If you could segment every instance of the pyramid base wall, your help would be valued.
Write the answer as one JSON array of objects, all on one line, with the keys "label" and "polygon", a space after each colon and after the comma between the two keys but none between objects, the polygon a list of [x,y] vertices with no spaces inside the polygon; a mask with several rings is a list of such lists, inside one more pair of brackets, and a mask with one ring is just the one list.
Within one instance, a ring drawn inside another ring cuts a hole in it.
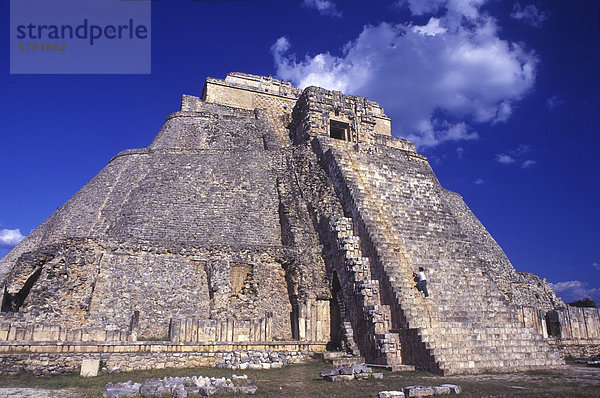
[{"label": "pyramid base wall", "polygon": [[[129,371],[151,369],[200,367],[201,366],[219,366],[244,369],[267,369],[300,362],[310,358],[316,353],[325,351],[325,344],[313,342],[272,342],[238,343],[214,342],[202,343],[134,342],[89,343],[85,342],[0,342],[0,374],[16,374],[22,372],[32,373],[36,375],[55,375],[79,372],[84,359],[99,359],[103,367],[109,370]],[[236,361],[243,351],[245,359]],[[247,364],[239,366],[241,362]]]}]

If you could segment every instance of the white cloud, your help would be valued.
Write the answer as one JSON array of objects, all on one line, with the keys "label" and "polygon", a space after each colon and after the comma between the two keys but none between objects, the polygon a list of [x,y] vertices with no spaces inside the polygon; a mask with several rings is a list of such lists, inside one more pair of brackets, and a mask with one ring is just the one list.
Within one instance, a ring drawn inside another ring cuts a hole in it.
[{"label": "white cloud", "polygon": [[564,101],[560,99],[558,99],[560,98],[556,95],[549,97],[546,102],[546,105],[549,110],[553,110],[564,103]]},{"label": "white cloud", "polygon": [[516,20],[520,20],[534,27],[541,27],[548,17],[548,13],[543,11],[539,9],[534,5],[530,4],[523,6],[519,3],[516,3],[513,8],[513,12],[511,13],[511,17]]},{"label": "white cloud", "polygon": [[481,185],[484,184],[484,180],[480,178],[478,178],[473,182],[477,185]]},{"label": "white cloud", "polygon": [[337,10],[337,6],[333,1],[329,0],[304,0],[302,4],[306,7],[315,9],[322,15],[327,15],[337,17],[341,17],[342,14]]},{"label": "white cloud", "polygon": [[596,262],[593,262],[592,264],[592,268],[593,266],[596,270],[600,271],[600,263]]},{"label": "white cloud", "polygon": [[[476,123],[495,123],[504,121],[510,116],[513,104],[529,92],[534,83],[538,58],[519,44],[499,39],[494,18],[480,14],[477,7],[483,4],[483,0],[407,1],[409,8],[415,14],[445,10],[446,14],[438,18],[430,18],[426,25],[383,23],[365,26],[359,36],[345,45],[340,56],[327,52],[300,59],[290,52],[290,43],[281,37],[272,48],[278,76],[302,88],[312,85],[368,97],[382,104],[393,121],[394,135],[409,138],[421,147],[434,146],[444,142],[476,139],[478,135],[472,126]],[[463,15],[461,25],[451,15]]]},{"label": "white cloud", "polygon": [[477,139],[478,135],[475,131],[470,131],[467,125],[463,122],[455,124],[450,123],[446,121],[441,121],[437,119],[431,120],[423,120],[416,125],[416,132],[409,134],[406,138],[422,146],[435,146],[443,142],[451,141],[470,140]]},{"label": "white cloud", "polygon": [[446,33],[448,30],[440,25],[440,20],[436,18],[431,18],[427,25],[421,26],[415,26],[412,28],[413,32],[414,32],[429,36],[434,36],[440,34]]},{"label": "white cloud", "polygon": [[273,45],[271,48],[271,51],[275,58],[276,63],[284,62],[285,60],[281,58],[282,54],[286,52],[287,52],[290,47],[290,45],[289,40],[285,37],[280,37]]},{"label": "white cloud", "polygon": [[459,147],[456,148],[457,156],[458,159],[463,159],[464,153],[464,148],[463,148],[459,146]]},{"label": "white cloud", "polygon": [[521,165],[523,169],[528,169],[534,166],[537,162],[534,160],[532,160],[528,159],[530,160],[525,160]]},{"label": "white cloud", "polygon": [[576,281],[570,281],[554,283],[550,283],[551,286],[556,293],[558,295],[566,302],[570,302],[588,297],[592,298],[596,302],[600,297],[600,288],[595,288],[589,287],[587,283],[575,280]]},{"label": "white cloud", "polygon": [[527,169],[533,167],[537,162],[531,159],[522,160],[524,156],[531,151],[530,146],[521,144],[515,148],[504,153],[500,153],[496,155],[496,161],[500,163],[505,165],[512,164],[518,161],[520,162],[523,169]]},{"label": "white cloud", "polygon": [[20,241],[24,239],[24,236],[21,234],[19,229],[14,229],[12,230],[8,229],[2,229],[0,232],[0,248],[11,248],[17,245]]},{"label": "white cloud", "polygon": [[471,20],[478,18],[480,15],[479,8],[487,2],[487,0],[401,0],[397,3],[401,5],[407,5],[413,15],[435,14],[443,10],[445,10],[450,18],[454,21],[464,17],[465,18]]},{"label": "white cloud", "polygon": [[515,162],[515,159],[511,156],[507,154],[497,154],[496,157],[496,161],[502,164],[511,164]]}]

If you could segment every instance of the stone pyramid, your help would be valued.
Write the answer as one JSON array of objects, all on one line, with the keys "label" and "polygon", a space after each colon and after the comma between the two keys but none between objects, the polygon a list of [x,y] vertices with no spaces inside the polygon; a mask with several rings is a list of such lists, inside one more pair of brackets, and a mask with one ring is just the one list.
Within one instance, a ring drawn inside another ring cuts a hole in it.
[{"label": "stone pyramid", "polygon": [[[543,278],[515,271],[504,253],[458,195],[442,188],[426,159],[411,142],[391,136],[391,122],[379,104],[364,98],[313,87],[299,90],[286,81],[233,72],[224,80],[208,78],[201,98],[184,95],[180,111],[171,114],[150,147],[122,151],[88,183],[0,261],[0,279],[5,284],[1,318],[17,325],[56,324],[71,328],[97,327],[126,328],[135,319],[138,335],[150,339],[172,338],[174,322],[269,319],[269,332],[260,339],[314,341],[384,365],[410,364],[441,374],[511,371],[560,366],[564,362],[538,331],[523,325],[515,309],[526,304],[545,311],[563,305]],[[415,288],[412,273],[422,266],[427,270],[431,298],[425,299]],[[194,339],[203,340],[196,330]]]}]

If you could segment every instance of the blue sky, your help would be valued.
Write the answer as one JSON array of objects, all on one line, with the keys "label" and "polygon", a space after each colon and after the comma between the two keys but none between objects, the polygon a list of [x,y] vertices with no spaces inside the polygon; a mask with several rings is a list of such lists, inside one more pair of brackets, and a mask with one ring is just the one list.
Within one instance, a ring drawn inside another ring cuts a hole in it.
[{"label": "blue sky", "polygon": [[518,270],[536,273],[552,282],[558,294],[568,301],[589,296],[600,302],[600,165],[597,154],[600,143],[600,2],[589,0],[567,1],[430,0],[422,1],[296,0],[224,1],[158,0],[152,2],[151,48],[152,54],[151,74],[137,75],[13,75],[9,74],[9,2],[1,2],[0,35],[4,49],[0,54],[0,110],[2,116],[0,150],[0,256],[43,221],[123,149],[148,146],[170,112],[177,111],[182,94],[200,95],[206,76],[221,78],[233,71],[276,76],[302,86],[313,84],[366,96],[381,103],[392,120],[393,135],[411,138],[429,159],[443,186],[459,193],[499,243]]}]

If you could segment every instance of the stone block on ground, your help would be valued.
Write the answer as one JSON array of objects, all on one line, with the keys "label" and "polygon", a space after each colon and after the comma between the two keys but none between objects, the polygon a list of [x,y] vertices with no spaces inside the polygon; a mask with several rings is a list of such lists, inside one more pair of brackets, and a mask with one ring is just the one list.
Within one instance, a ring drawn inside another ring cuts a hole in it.
[{"label": "stone block on ground", "polygon": [[[373,374],[372,369],[363,363],[361,364],[357,364],[340,366],[336,366],[330,370],[321,371],[319,375],[324,378],[328,381],[346,381],[354,379],[359,380],[365,380],[371,377],[376,378],[383,378],[383,373]],[[346,377],[337,377],[339,376],[348,376]]]},{"label": "stone block on ground", "polygon": [[432,387],[434,391],[434,395],[447,395],[451,394],[451,391],[449,387],[445,386],[435,386],[433,387]]},{"label": "stone block on ground", "polygon": [[453,394],[460,394],[462,390],[460,386],[459,385],[449,384],[443,384],[440,386],[444,387],[448,387],[450,389],[450,393]]},{"label": "stone block on ground", "polygon": [[332,376],[337,375],[339,374],[339,370],[338,368],[334,368],[334,369],[322,371],[319,374],[320,377]]},{"label": "stone block on ground", "polygon": [[362,364],[356,364],[351,366],[352,371],[354,374],[363,373],[371,373],[372,371],[372,369],[365,364],[364,363]]},{"label": "stone block on ground", "polygon": [[354,375],[347,375],[343,374],[345,375],[340,375],[326,376],[325,379],[326,381],[333,382],[350,381],[354,380]]},{"label": "stone block on ground", "polygon": [[80,375],[84,377],[93,377],[97,376],[100,368],[100,360],[98,359],[84,359],[81,366]]},{"label": "stone block on ground", "polygon": [[103,394],[103,398],[119,398],[134,397],[138,396],[140,391],[141,385],[140,383],[135,383],[128,381],[124,383],[118,383],[114,384],[112,383],[108,383],[105,388],[105,392]]},{"label": "stone block on ground", "polygon": [[406,397],[427,397],[432,396],[436,393],[433,387],[427,386],[416,385],[414,386],[408,386],[404,388],[404,393]]},{"label": "stone block on ground", "polygon": [[378,398],[404,398],[405,396],[404,392],[402,391],[380,391],[378,394]]}]

